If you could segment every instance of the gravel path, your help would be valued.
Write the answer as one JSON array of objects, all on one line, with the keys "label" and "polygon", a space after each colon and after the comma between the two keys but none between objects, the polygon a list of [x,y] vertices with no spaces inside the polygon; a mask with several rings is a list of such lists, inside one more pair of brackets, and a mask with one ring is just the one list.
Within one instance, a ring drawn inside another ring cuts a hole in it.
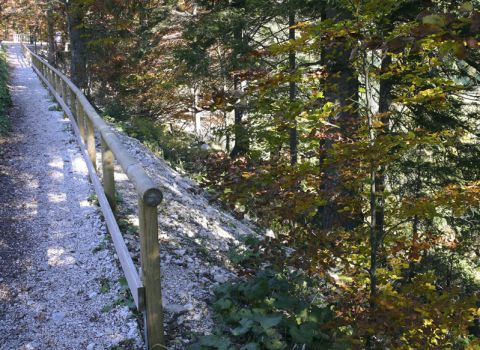
[{"label": "gravel path", "polygon": [[[13,68],[12,95],[14,106],[12,115],[14,130],[5,141],[0,140],[0,186],[6,189],[0,193],[0,349],[108,349],[115,345],[116,349],[132,350],[140,348],[141,340],[136,320],[129,311],[120,272],[97,207],[86,199],[94,199],[92,186],[88,182],[86,166],[77,148],[69,122],[62,118],[62,113],[54,111],[57,107],[23,58],[19,47],[11,45],[9,56]],[[210,301],[215,286],[237,276],[228,259],[230,249],[242,245],[242,237],[261,234],[260,230],[247,221],[237,219],[211,202],[208,195],[193,181],[174,170],[137,140],[117,131],[118,136],[134,158],[138,160],[164,193],[164,201],[159,208],[159,238],[161,245],[162,286],[167,344],[169,350],[182,350],[199,335],[211,333],[214,326]],[[119,224],[133,259],[139,269],[137,197],[132,185],[117,165],[115,177],[119,194]],[[97,153],[97,164],[101,164],[101,154]]]},{"label": "gravel path", "polygon": [[124,289],[119,268],[111,249],[103,249],[110,245],[97,207],[87,201],[93,190],[88,180],[86,166],[77,147],[69,122],[62,117],[62,113],[53,110],[55,105],[33,71],[27,65],[18,45],[10,45],[8,55],[11,66],[11,91],[14,106],[11,113],[13,132],[0,143],[0,350],[27,349],[51,350],[62,349],[108,349],[114,346],[118,349],[139,349],[142,342],[137,322],[122,297]]}]

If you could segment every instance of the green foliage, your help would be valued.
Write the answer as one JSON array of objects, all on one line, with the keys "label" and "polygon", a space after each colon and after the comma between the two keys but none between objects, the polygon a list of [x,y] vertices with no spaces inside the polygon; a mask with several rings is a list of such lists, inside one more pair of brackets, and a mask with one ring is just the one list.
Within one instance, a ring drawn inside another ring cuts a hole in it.
[{"label": "green foliage", "polygon": [[92,193],[88,196],[87,201],[92,204],[98,206],[100,205],[98,200],[98,196],[94,192]]},{"label": "green foliage", "polygon": [[259,267],[261,262],[261,255],[258,249],[259,247],[259,239],[257,236],[247,235],[249,236],[241,237],[240,244],[230,249],[227,255],[231,263],[237,265],[241,268],[251,268],[255,269]]},{"label": "green foliage", "polygon": [[92,249],[92,253],[94,253],[94,254],[101,251],[105,249],[107,249],[107,243],[104,239],[102,242],[98,244],[95,248]]},{"label": "green foliage", "polygon": [[104,117],[111,118],[112,118],[113,121],[122,122],[128,121],[130,117],[130,113],[129,109],[124,106],[120,103],[109,103],[104,109],[103,113]]},{"label": "green foliage", "polygon": [[9,77],[7,60],[5,47],[4,49],[3,45],[0,51],[0,136],[6,134],[10,129],[10,122],[7,115],[7,110],[11,105],[11,100],[9,91],[8,86],[8,81]]},{"label": "green foliage", "polygon": [[138,236],[138,226],[134,225],[128,218],[120,216],[117,216],[117,222],[119,227],[122,232],[131,234],[135,236]]},{"label": "green foliage", "polygon": [[115,300],[110,304],[107,305],[102,308],[102,312],[106,313],[109,312],[118,306],[127,306],[131,312],[137,312],[136,306],[130,292],[127,281],[125,277],[121,277],[119,280],[121,297]]},{"label": "green foliage", "polygon": [[333,305],[325,304],[318,292],[321,285],[319,281],[297,272],[283,272],[263,271],[250,280],[232,282],[218,287],[215,293],[215,301],[213,305],[216,317],[219,322],[219,329],[215,334],[200,338],[196,344],[192,345],[189,349],[193,350],[202,349],[258,349],[290,349],[294,348],[321,349],[347,349],[349,344],[339,330]]},{"label": "green foliage", "polygon": [[110,281],[109,279],[105,277],[101,277],[99,280],[100,288],[100,293],[104,294],[109,292],[110,290]]},{"label": "green foliage", "polygon": [[[378,348],[429,348],[448,349],[455,340],[468,338],[467,325],[472,322],[473,298],[480,290],[475,278],[478,273],[478,229],[480,223],[477,207],[480,200],[478,164],[480,145],[478,141],[478,103],[469,100],[476,100],[479,70],[472,71],[478,47],[478,23],[477,15],[460,3],[395,1],[371,1],[335,3],[335,8],[327,11],[327,19],[297,24],[297,40],[281,40],[264,51],[242,76],[248,86],[249,119],[247,124],[252,147],[245,157],[232,160],[225,154],[217,154],[209,159],[207,182],[231,208],[255,218],[257,222],[275,229],[280,242],[294,249],[284,264],[300,266],[312,273],[328,274],[334,269],[342,286],[340,306],[345,322],[353,327],[355,340],[364,345],[376,339]],[[294,125],[297,133],[300,159],[293,167],[288,158],[289,131]],[[248,248],[230,253],[232,259],[248,266],[258,251]],[[293,75],[282,62],[291,51],[296,52],[297,67]],[[258,73],[255,66],[266,60],[275,67]],[[465,58],[471,62],[470,74],[460,68]],[[298,92],[294,102],[288,88],[293,81]],[[359,86],[348,95],[341,94],[355,83]],[[382,104],[383,111],[377,111],[376,104]],[[445,16],[446,7],[453,16]],[[218,103],[219,109],[230,105]],[[463,302],[448,302],[450,298]]]}]

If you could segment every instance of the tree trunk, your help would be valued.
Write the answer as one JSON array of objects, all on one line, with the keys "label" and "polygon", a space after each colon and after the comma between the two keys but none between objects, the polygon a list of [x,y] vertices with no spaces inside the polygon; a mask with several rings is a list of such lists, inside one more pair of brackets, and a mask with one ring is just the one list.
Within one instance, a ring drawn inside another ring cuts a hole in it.
[{"label": "tree trunk", "polygon": [[[389,127],[389,118],[388,113],[392,103],[392,91],[393,83],[391,78],[386,79],[380,79],[379,88],[379,108],[378,112],[382,115],[381,120],[383,124],[382,133],[388,133]],[[383,236],[384,228],[384,195],[383,195],[385,188],[385,167],[381,166],[376,174],[375,183],[377,194],[377,201],[378,207],[376,219],[376,226],[375,230],[379,236]],[[391,56],[385,54],[382,60],[381,67],[381,71],[384,72],[388,69],[392,61]]]},{"label": "tree trunk", "polygon": [[88,81],[87,76],[87,60],[86,53],[87,53],[84,35],[84,31],[82,28],[82,22],[85,12],[84,5],[76,2],[69,2],[67,6],[67,21],[70,39],[71,59],[71,77],[74,84],[81,89],[86,90]]},{"label": "tree trunk", "polygon": [[198,88],[196,84],[194,82],[192,89],[192,98],[193,96],[192,105],[192,117],[194,124],[194,129],[196,137],[201,135],[201,120],[200,116],[198,112]]},{"label": "tree trunk", "polygon": [[[328,75],[325,92],[325,101],[334,103],[337,113],[328,121],[337,126],[325,131],[326,136],[322,144],[321,167],[323,171],[321,191],[326,201],[325,205],[319,208],[318,218],[322,229],[330,230],[336,227],[342,227],[346,229],[351,229],[358,225],[359,219],[340,213],[339,202],[351,196],[342,185],[342,181],[338,166],[333,162],[328,165],[324,165],[326,160],[331,157],[329,153],[334,143],[349,138],[353,136],[353,129],[358,120],[358,98],[359,84],[356,71],[351,65],[349,60],[352,50],[348,43],[336,39],[325,51],[325,64]],[[330,19],[340,19],[347,18],[348,14],[332,8],[325,10],[325,18]]]},{"label": "tree trunk", "polygon": [[[234,112],[234,133],[235,141],[234,146],[229,156],[234,159],[234,158],[245,155],[249,149],[249,137],[243,120],[244,116],[244,108],[239,98],[235,103]],[[244,39],[243,34],[243,25],[241,24],[235,28],[234,33],[234,40],[240,44]],[[235,74],[233,87],[234,87],[234,92],[238,92],[242,90],[242,84],[241,77],[237,74]],[[236,7],[240,7],[244,5],[243,0],[235,4]],[[234,58],[241,53],[239,52],[233,52]],[[237,69],[240,67],[233,67]]]},{"label": "tree trunk", "polygon": [[[234,159],[247,153],[249,149],[249,139],[246,128],[243,124],[243,106],[240,105],[239,101],[237,101],[234,111],[234,146],[229,156]],[[234,91],[241,91],[241,81],[240,77],[236,76],[234,78]]]},{"label": "tree trunk", "polygon": [[[298,153],[297,144],[298,146],[297,133],[296,120],[295,116],[292,116],[292,121],[293,125],[289,131],[290,159],[292,165],[296,164],[298,160]],[[295,40],[295,29],[291,27],[295,25],[295,13],[293,9],[289,16],[289,40]],[[292,49],[289,54],[289,72],[293,75],[296,69],[296,54],[294,49]],[[296,82],[292,80],[289,84],[289,100],[293,103],[296,99]]]},{"label": "tree trunk", "polygon": [[53,13],[53,1],[49,0],[47,4],[47,12],[46,16],[47,24],[47,38],[48,52],[47,59],[50,64],[56,66],[55,61],[55,33]]}]

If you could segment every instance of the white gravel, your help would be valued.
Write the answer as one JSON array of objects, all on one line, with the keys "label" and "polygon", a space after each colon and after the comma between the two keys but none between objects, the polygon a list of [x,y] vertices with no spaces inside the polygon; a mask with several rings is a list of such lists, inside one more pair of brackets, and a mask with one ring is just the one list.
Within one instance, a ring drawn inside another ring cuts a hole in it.
[{"label": "white gravel", "polygon": [[105,239],[106,231],[97,207],[87,201],[93,190],[88,180],[86,166],[77,147],[68,121],[64,119],[61,112],[48,110],[55,105],[33,71],[27,65],[18,45],[10,45],[8,57],[12,67],[11,90],[14,107],[12,111],[13,131],[4,144],[4,152],[0,154],[0,185],[9,183],[8,193],[0,191],[0,349],[8,350],[21,349],[108,349],[114,345],[124,344],[124,349],[136,349],[141,347],[142,342],[136,319],[122,300],[121,272],[111,250],[102,248],[110,244]]}]

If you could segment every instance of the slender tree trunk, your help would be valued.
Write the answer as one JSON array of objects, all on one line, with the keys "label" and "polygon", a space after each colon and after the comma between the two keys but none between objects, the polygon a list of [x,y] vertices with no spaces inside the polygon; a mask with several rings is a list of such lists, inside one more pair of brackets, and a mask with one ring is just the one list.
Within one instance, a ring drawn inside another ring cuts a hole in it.
[{"label": "slender tree trunk", "polygon": [[[241,101],[241,97],[239,97],[235,103],[234,112],[234,146],[229,157],[234,158],[245,155],[249,149],[249,137],[244,122],[244,107]],[[241,49],[235,49],[232,54],[234,58],[234,70],[241,68],[238,62],[238,57],[242,54],[244,38],[244,24],[240,22],[234,25],[236,26],[233,30],[233,38],[236,44]],[[241,77],[236,73],[233,78],[233,85],[235,93],[242,92],[242,82]],[[241,9],[245,7],[245,0],[234,0],[230,3],[232,7]]]},{"label": "slender tree trunk", "polygon": [[149,40],[149,36],[147,35],[149,23],[149,19],[147,5],[147,0],[139,0],[137,3],[138,6],[137,11],[138,9],[139,20],[140,24],[138,34],[137,48],[139,49],[139,52],[144,52],[148,47]]},{"label": "slender tree trunk", "polygon": [[201,131],[201,121],[200,116],[198,112],[198,89],[197,85],[193,82],[192,93],[193,100],[192,103],[192,117],[194,124],[194,130],[196,135],[200,137]]},{"label": "slender tree trunk", "polygon": [[[249,139],[246,128],[243,124],[243,119],[244,115],[243,108],[238,100],[234,109],[234,146],[230,154],[230,158],[234,158],[245,155],[249,149]],[[241,80],[239,76],[234,76],[234,91],[241,91]]]},{"label": "slender tree trunk", "polygon": [[[415,267],[416,265],[414,260],[419,259],[418,247],[419,235],[420,219],[418,215],[414,215],[412,219],[412,238],[411,251],[408,272],[408,276],[406,277],[410,283],[415,275]],[[421,196],[422,186],[422,182],[420,170],[417,167],[414,189],[415,192],[414,197],[417,201]]]},{"label": "slender tree trunk", "polygon": [[230,152],[231,147],[230,146],[230,132],[228,129],[228,116],[229,112],[225,111],[223,111],[224,121],[224,127],[226,131],[226,133],[225,148],[227,152]]},{"label": "slender tree trunk", "polygon": [[[377,225],[376,221],[378,213],[378,209],[376,185],[376,165],[374,161],[372,161],[370,171],[370,251],[370,267],[369,271],[370,281],[370,310],[373,316],[376,308],[375,301],[377,293],[377,279],[378,257],[381,235],[376,231]],[[369,120],[370,126],[372,119],[370,115]]]},{"label": "slender tree trunk", "polygon": [[[296,120],[295,116],[292,116],[292,121],[293,125],[289,131],[289,140],[290,150],[291,164],[293,165],[297,163],[298,159],[298,151],[297,147],[298,145]],[[295,40],[295,29],[291,27],[295,26],[295,13],[293,9],[289,16],[289,40]],[[296,54],[294,49],[292,49],[289,54],[289,72],[293,75],[296,69]],[[289,100],[293,103],[296,99],[296,91],[297,89],[296,82],[292,80],[289,84]]]},{"label": "slender tree trunk", "polygon": [[[249,149],[249,137],[246,128],[244,124],[244,108],[241,102],[241,96],[236,102],[234,110],[234,133],[235,141],[234,146],[230,154],[230,158],[234,158],[245,155]],[[233,87],[235,92],[242,92],[242,84],[241,77],[236,73],[234,77]],[[243,35],[243,26],[239,25],[234,32],[234,38],[239,44],[244,40]]]},{"label": "slender tree trunk", "polygon": [[[388,113],[392,103],[392,91],[393,83],[391,77],[386,79],[380,79],[379,88],[379,114],[381,114],[381,121],[383,124],[382,133],[386,134],[389,130],[389,118]],[[376,186],[376,190],[378,195],[377,200],[378,207],[376,221],[376,231],[378,235],[382,236],[384,231],[384,201],[385,179],[385,173],[386,169],[385,166],[381,166],[378,171],[375,178]],[[381,65],[381,71],[383,72],[387,71],[392,61],[391,56],[384,54]]]},{"label": "slender tree trunk", "polygon": [[[385,203],[384,199],[385,183],[385,166],[378,167],[373,160],[371,165],[370,212],[370,250],[371,248],[369,273],[370,279],[370,314],[373,320],[376,312],[377,280],[377,269],[381,261],[379,261],[379,251],[385,235],[384,229]],[[379,131],[380,134],[386,134],[389,130],[389,118],[388,114],[392,101],[391,92],[393,84],[391,79],[380,79],[379,86],[379,107],[378,111],[383,126]],[[386,71],[391,63],[391,56],[384,54],[381,64],[381,69],[382,73]],[[366,349],[374,349],[373,336],[368,336],[366,340]],[[373,119],[369,117],[370,137],[372,141],[374,137]],[[368,72],[365,73],[366,85],[368,84]]]},{"label": "slender tree trunk", "polygon": [[[370,267],[369,271],[370,281],[370,308],[371,316],[375,316],[376,307],[377,285],[377,275],[379,248],[382,237],[382,233],[377,231],[378,204],[377,189],[377,161],[372,158],[370,165],[370,225],[369,229],[370,237]],[[375,146],[376,135],[376,131],[374,127],[373,114],[374,112],[371,107],[370,100],[372,93],[372,89],[369,77],[369,68],[367,60],[367,52],[364,52],[364,58],[363,62],[365,86],[365,103],[366,107],[369,133],[369,142],[371,147]],[[368,336],[367,341],[367,348],[370,348],[372,339]]]}]

